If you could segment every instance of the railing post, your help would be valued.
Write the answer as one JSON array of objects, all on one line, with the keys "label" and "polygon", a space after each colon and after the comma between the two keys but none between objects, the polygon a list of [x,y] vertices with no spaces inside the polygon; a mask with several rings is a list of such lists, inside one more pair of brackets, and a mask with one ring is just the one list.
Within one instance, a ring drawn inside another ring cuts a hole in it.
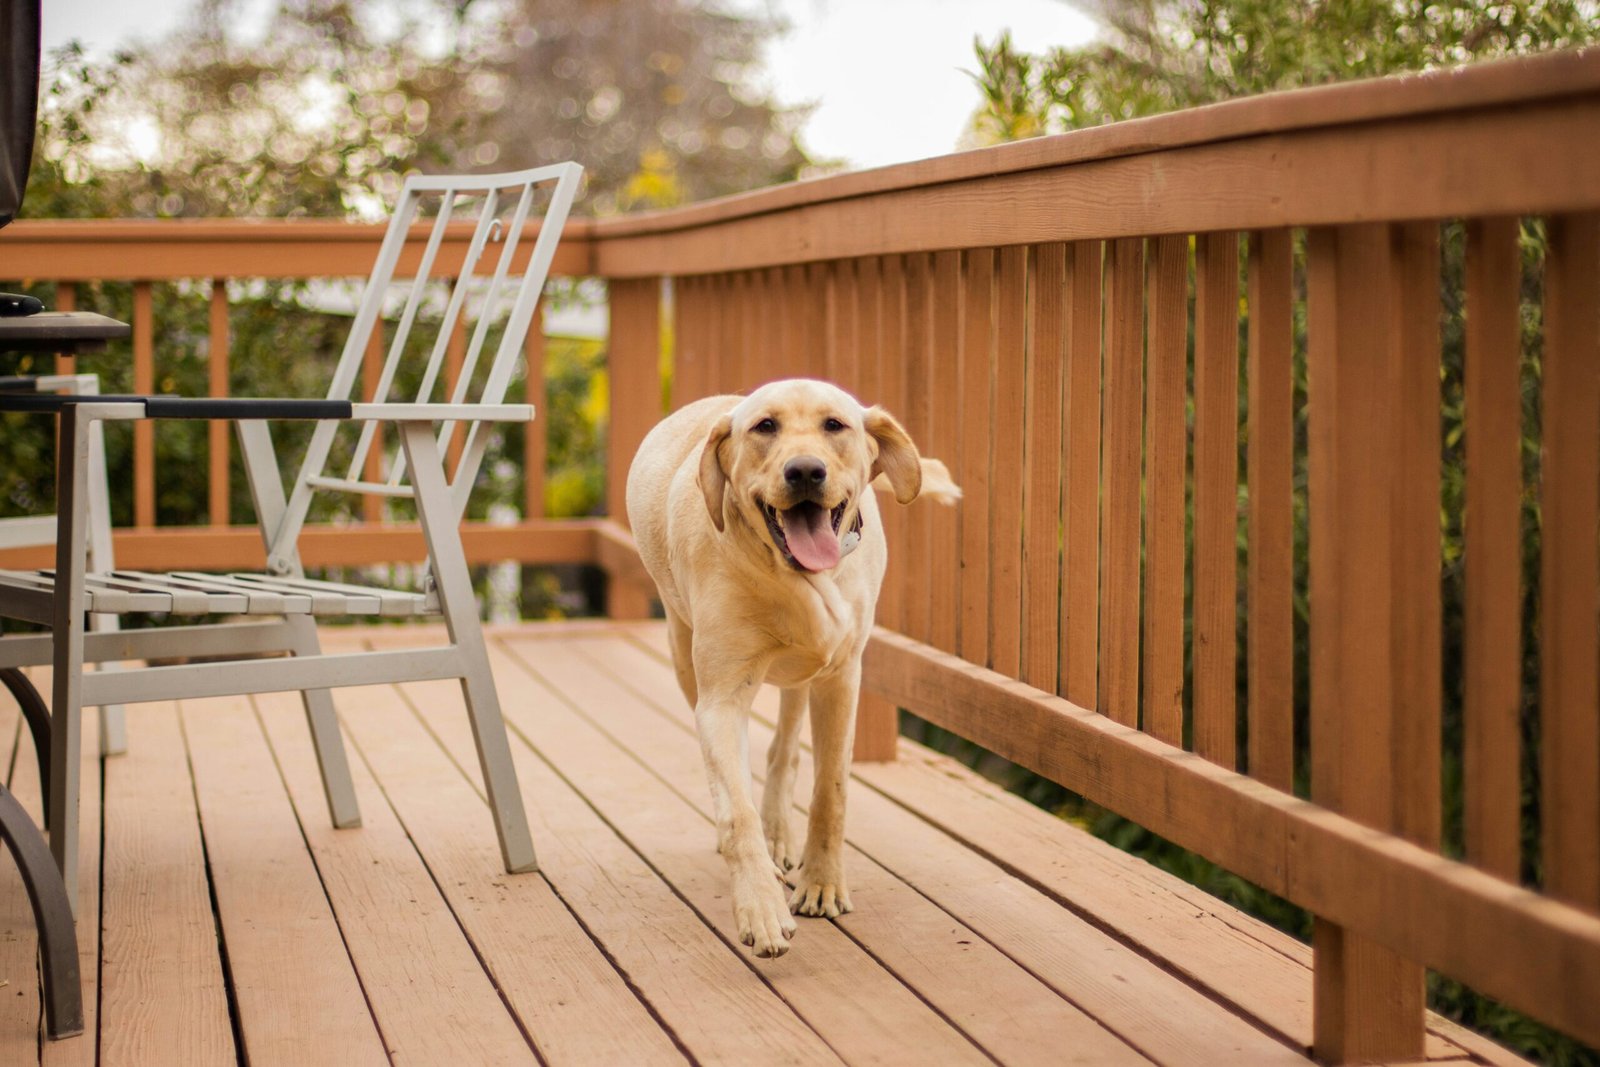
[{"label": "railing post", "polygon": [[[639,279],[616,279],[609,281],[609,340],[608,355],[610,411],[607,452],[607,512],[612,521],[626,527],[626,482],[628,470],[640,442],[661,416],[660,339],[662,280],[659,276]],[[608,576],[607,615],[617,619],[649,618],[650,590]]]},{"label": "railing post", "polygon": [[[1438,440],[1431,441],[1432,496],[1416,453],[1426,445],[1406,418],[1432,381],[1431,416],[1437,427],[1438,345],[1417,344],[1415,277],[1427,251],[1405,244],[1410,235],[1386,225],[1369,224],[1313,230],[1310,239],[1309,328],[1312,799],[1325,807],[1432,847],[1438,831],[1425,814],[1429,796],[1437,813],[1439,770],[1417,750],[1419,729],[1432,717],[1433,751],[1438,754],[1437,695],[1429,709],[1425,678],[1439,674],[1437,643],[1430,654],[1418,636],[1438,613]],[[1420,965],[1371,940],[1318,918],[1314,933],[1314,1052],[1328,1063],[1408,1061],[1423,1056],[1424,971]],[[1357,871],[1317,873],[1342,882],[1350,894],[1370,892]],[[1431,540],[1432,574],[1423,564]]]}]

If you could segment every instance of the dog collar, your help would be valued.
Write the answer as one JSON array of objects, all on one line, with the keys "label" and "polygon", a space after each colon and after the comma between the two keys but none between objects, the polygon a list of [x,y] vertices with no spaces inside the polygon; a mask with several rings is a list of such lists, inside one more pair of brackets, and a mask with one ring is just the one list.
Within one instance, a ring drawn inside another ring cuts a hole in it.
[{"label": "dog collar", "polygon": [[840,541],[841,547],[841,559],[851,553],[860,545],[862,537],[863,519],[862,515],[858,512],[851,527],[843,536]]}]

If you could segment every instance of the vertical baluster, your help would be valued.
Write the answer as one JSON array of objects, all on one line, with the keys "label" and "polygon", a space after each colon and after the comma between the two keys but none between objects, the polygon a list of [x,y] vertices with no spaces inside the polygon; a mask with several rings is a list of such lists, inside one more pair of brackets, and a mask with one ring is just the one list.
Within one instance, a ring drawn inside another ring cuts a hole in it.
[{"label": "vertical baluster", "polygon": [[1392,355],[1396,437],[1391,513],[1395,531],[1394,557],[1395,575],[1390,591],[1394,610],[1395,730],[1395,831],[1418,844],[1436,850],[1441,833],[1442,685],[1442,636],[1440,499],[1442,438],[1441,429],[1440,251],[1438,223],[1426,221],[1391,226],[1391,254],[1395,267],[1392,336],[1399,347]]},{"label": "vertical baluster", "polygon": [[1600,318],[1600,215],[1557,216],[1549,219],[1544,301],[1542,514],[1541,543],[1541,749],[1544,888],[1550,895],[1593,910],[1600,909],[1600,732],[1600,681],[1597,677],[1597,574],[1596,532],[1600,524]]},{"label": "vertical baluster", "polygon": [[545,473],[548,451],[548,413],[546,409],[546,389],[545,366],[546,343],[544,327],[545,305],[542,299],[536,306],[531,324],[525,338],[526,381],[524,400],[535,408],[535,419],[524,426],[524,483],[523,516],[525,521],[545,517]]},{"label": "vertical baluster", "polygon": [[[212,281],[210,303],[208,374],[209,396],[214,397],[229,396],[229,344],[228,298],[225,279],[217,278]],[[229,456],[228,434],[231,426],[222,420],[212,420],[208,426],[209,517],[213,526],[227,526],[230,521]]]},{"label": "vertical baluster", "polygon": [[1023,421],[1027,435],[1024,469],[1026,519],[1024,524],[1022,602],[1023,619],[1022,680],[1047,692],[1057,692],[1059,651],[1062,454],[1062,421],[1066,295],[1066,245],[1046,244],[1032,248],[1033,271],[1029,285],[1030,324],[1029,363],[1026,382],[1026,410]]},{"label": "vertical baluster", "polygon": [[[906,284],[904,256],[889,256],[881,260],[879,376],[878,387],[870,399],[884,407],[898,419],[905,419],[906,325]],[[879,493],[879,500],[885,535],[889,544],[889,566],[877,608],[877,622],[896,631],[904,631],[904,587],[907,573],[905,551],[905,512],[890,493]]]},{"label": "vertical baluster", "polygon": [[1138,726],[1140,546],[1140,483],[1141,411],[1143,395],[1143,241],[1134,237],[1110,243],[1103,397],[1103,490],[1099,710],[1126,726]]},{"label": "vertical baluster", "polygon": [[1022,589],[1023,422],[1026,375],[1026,315],[1028,258],[1026,246],[1011,246],[999,249],[996,276],[994,397],[991,456],[995,473],[990,484],[991,561],[990,662],[994,669],[1012,678],[1020,674]]},{"label": "vertical baluster", "polygon": [[[145,395],[152,393],[154,384],[153,331],[153,296],[151,282],[134,282],[133,287],[133,389],[136,394]],[[153,423],[149,420],[137,420],[133,426],[134,448],[134,517],[136,528],[152,528],[156,522]]]},{"label": "vertical baluster", "polygon": [[[57,282],[54,311],[71,312],[77,309],[77,286],[72,283]],[[55,357],[55,373],[61,375],[76,374],[76,359],[75,355],[58,353]]]},{"label": "vertical baluster", "polygon": [[1248,267],[1249,484],[1248,543],[1248,763],[1251,776],[1287,792],[1293,787],[1293,516],[1292,235],[1286,228],[1252,233]]},{"label": "vertical baluster", "polygon": [[989,655],[989,490],[992,471],[990,451],[991,394],[993,362],[994,250],[973,248],[965,253],[961,366],[961,431],[958,480],[964,489],[961,530],[960,655],[971,663],[987,664]]},{"label": "vertical baluster", "polygon": [[[932,398],[930,454],[942,460],[955,472],[959,472],[960,436],[961,253],[945,250],[933,256],[932,298],[933,312],[931,371]],[[931,642],[943,651],[954,653],[957,648],[960,582],[959,578],[962,508],[936,507],[924,511],[932,536],[931,575],[939,576],[929,583],[931,596]]]},{"label": "vertical baluster", "polygon": [[[465,316],[460,316],[451,325],[445,353],[444,372],[444,398],[456,397],[467,349],[467,332]],[[462,448],[462,437],[452,432],[448,439],[446,453],[446,470],[454,472],[459,462]],[[452,288],[459,283],[459,279],[451,279]],[[489,313],[486,306],[482,312]]]},{"label": "vertical baluster", "polygon": [[1145,403],[1145,571],[1143,613],[1143,729],[1161,741],[1181,746],[1183,737],[1185,540],[1185,484],[1187,457],[1188,238],[1181,234],[1150,239],[1146,264],[1147,372]]},{"label": "vertical baluster", "polygon": [[1202,234],[1196,241],[1195,451],[1194,460],[1195,506],[1193,613],[1193,747],[1199,755],[1230,768],[1236,764],[1237,487],[1238,381],[1238,240],[1233,232]]},{"label": "vertical baluster", "polygon": [[1069,246],[1068,259],[1070,297],[1068,306],[1066,428],[1067,464],[1063,509],[1065,575],[1062,608],[1062,695],[1081,707],[1094,708],[1098,706],[1098,661],[1100,549],[1099,545],[1102,400],[1102,247],[1099,241],[1079,241]]},{"label": "vertical baluster", "polygon": [[854,358],[856,297],[855,292],[855,260],[838,260],[827,264],[828,337],[825,364],[826,378],[847,389],[854,388],[850,382]]},{"label": "vertical baluster", "polygon": [[[931,346],[930,259],[927,254],[911,254],[906,257],[906,331],[904,367],[901,390],[904,401],[903,421],[912,438],[926,455],[932,440],[930,350]],[[904,610],[904,633],[920,641],[929,641],[932,580],[928,580],[931,562],[932,509],[926,503],[916,506],[904,523],[906,567],[903,573],[910,576],[903,588]]]},{"label": "vertical baluster", "polygon": [[[385,354],[383,320],[380,315],[374,322],[362,355],[362,387],[368,400],[373,402],[378,395]],[[379,483],[383,481],[384,429],[380,423],[372,422],[370,437],[361,477],[372,483]],[[384,501],[380,495],[368,493],[362,497],[363,520],[368,523],[382,522]]]}]

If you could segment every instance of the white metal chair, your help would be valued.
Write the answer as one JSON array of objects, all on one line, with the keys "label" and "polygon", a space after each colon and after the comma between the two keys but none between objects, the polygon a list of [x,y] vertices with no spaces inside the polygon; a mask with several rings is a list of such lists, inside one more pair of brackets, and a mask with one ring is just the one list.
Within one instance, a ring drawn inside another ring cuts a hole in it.
[{"label": "white metal chair", "polygon": [[[52,852],[75,901],[80,710],[83,706],[293,690],[301,690],[334,825],[358,826],[360,817],[329,688],[456,677],[462,684],[505,868],[513,873],[537,866],[458,530],[495,423],[528,421],[531,406],[503,404],[582,171],[575,162],[514,173],[407,179],[325,400],[191,399],[164,397],[53,397],[60,421],[57,564],[53,571],[0,571],[0,614],[47,624],[51,634],[0,638],[0,667],[49,662],[54,666],[47,821]],[[84,548],[92,432],[98,422],[146,418],[235,419],[269,565],[265,574],[140,573],[88,570]],[[296,546],[315,493],[375,494],[413,499],[428,549],[423,588],[397,591],[307,579]],[[442,648],[322,654],[314,619],[334,615],[411,616],[442,613],[450,640]],[[369,338],[380,324],[412,225],[431,210],[434,220],[403,298],[373,402],[351,401]],[[282,615],[264,623],[212,624],[85,633],[84,614]],[[298,473],[286,495],[266,420],[309,419],[317,423]],[[242,657],[266,651],[289,651],[293,657],[193,663],[85,674],[84,662],[166,656]],[[476,318],[455,388],[446,403],[432,403],[452,331]],[[378,422],[395,424],[400,447],[383,482],[361,476]],[[454,278],[432,344],[412,344],[433,278]],[[343,476],[327,470],[340,427],[360,424],[352,459]],[[472,226],[462,261],[445,263],[439,254],[448,227],[465,216]],[[415,402],[388,401],[404,366],[424,355]],[[443,461],[457,428],[466,434],[460,461],[451,478]],[[499,330],[493,357],[479,368],[487,338]]]}]

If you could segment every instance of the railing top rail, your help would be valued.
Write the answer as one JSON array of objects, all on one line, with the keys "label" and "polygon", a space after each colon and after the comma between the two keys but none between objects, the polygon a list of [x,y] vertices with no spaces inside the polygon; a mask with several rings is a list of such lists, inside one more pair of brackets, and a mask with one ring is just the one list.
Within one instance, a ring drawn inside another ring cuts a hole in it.
[{"label": "railing top rail", "polygon": [[1258,135],[1461,111],[1600,93],[1600,47],[1588,47],[1459,67],[1263,94],[1169,113],[846,174],[800,181],[680,207],[594,221],[593,237],[598,240],[664,233],[838,200],[1205,144]]},{"label": "railing top rail", "polygon": [[[569,220],[553,270],[558,274],[618,277],[705,273],[866,255],[1122,236],[1368,221],[1594,210],[1600,197],[1590,176],[1600,151],[1589,132],[1600,109],[1600,48],[1591,47],[1436,71],[1270,94],[862,172],[803,181],[673,209],[611,218]],[[188,219],[184,220],[21,220],[0,233],[0,276],[50,277],[63,281],[252,276],[309,277],[364,273],[383,224],[326,220]],[[469,239],[465,229],[447,235],[444,255],[457,255]],[[1406,174],[1407,181],[1372,183],[1374,173]]]},{"label": "railing top rail", "polygon": [[[368,246],[381,238],[388,226],[388,219],[372,221],[319,218],[212,218],[126,219],[79,218],[75,219],[18,219],[0,235],[0,248],[8,238],[47,239],[57,243],[88,243],[99,244],[136,243],[155,239],[175,243],[237,242],[244,240],[271,243],[315,242],[333,244],[348,243]],[[589,219],[568,219],[563,232],[564,239],[589,240],[595,223]],[[446,240],[469,240],[473,229],[470,223],[450,223],[446,229]],[[412,240],[425,241],[430,227],[420,222],[412,226]]]}]

